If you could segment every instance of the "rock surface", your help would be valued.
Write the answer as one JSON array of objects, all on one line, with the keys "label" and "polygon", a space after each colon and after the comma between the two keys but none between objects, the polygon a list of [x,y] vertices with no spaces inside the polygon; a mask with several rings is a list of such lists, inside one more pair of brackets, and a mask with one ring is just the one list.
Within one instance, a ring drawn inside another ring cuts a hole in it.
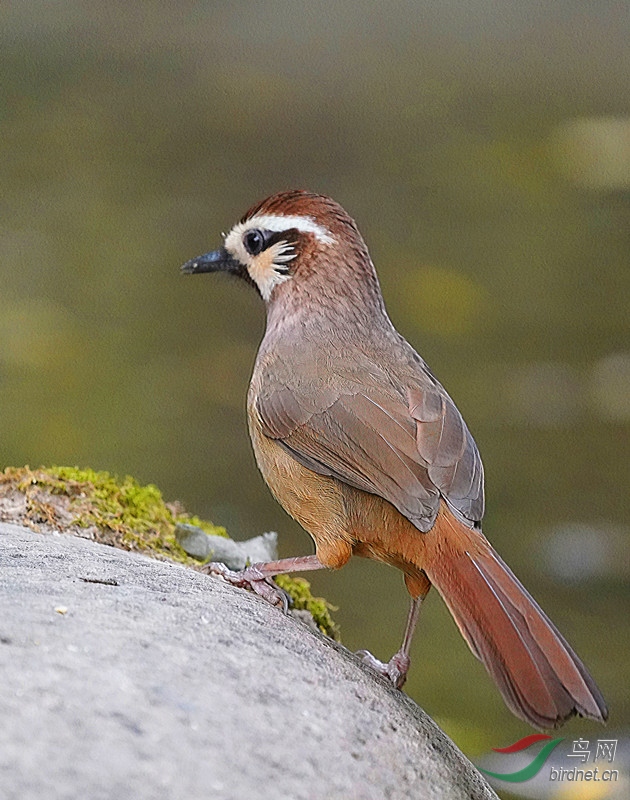
[{"label": "rock surface", "polygon": [[141,800],[256,800],[273,796],[293,800],[345,800],[497,798],[477,771],[413,701],[390,687],[343,648],[244,591],[175,564],[156,561],[68,535],[44,535],[14,525],[0,524],[0,783],[2,800],[66,799],[113,800],[131,797]]}]

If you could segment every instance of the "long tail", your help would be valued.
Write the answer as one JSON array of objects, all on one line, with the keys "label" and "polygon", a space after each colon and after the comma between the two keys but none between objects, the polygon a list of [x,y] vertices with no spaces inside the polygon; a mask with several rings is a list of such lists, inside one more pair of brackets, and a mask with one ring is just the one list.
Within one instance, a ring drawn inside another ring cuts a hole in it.
[{"label": "long tail", "polygon": [[575,714],[604,722],[608,714],[605,702],[595,682],[570,646],[531,596],[478,530],[472,530],[458,520],[443,503],[433,529],[427,534],[425,572],[444,600],[474,655],[481,660],[498,687],[508,707],[519,717],[538,728],[545,729],[558,727]]}]

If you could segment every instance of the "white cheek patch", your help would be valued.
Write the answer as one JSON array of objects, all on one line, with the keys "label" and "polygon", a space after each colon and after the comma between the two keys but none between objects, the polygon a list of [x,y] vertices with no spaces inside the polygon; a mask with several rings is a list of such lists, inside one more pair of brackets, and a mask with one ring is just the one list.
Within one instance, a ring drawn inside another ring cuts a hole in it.
[{"label": "white cheek patch", "polygon": [[287,273],[289,268],[285,265],[297,256],[294,250],[294,245],[285,241],[281,241],[267,249],[275,250],[273,261],[274,266],[276,271],[280,273]]},{"label": "white cheek patch", "polygon": [[268,301],[275,286],[290,279],[288,262],[297,256],[289,243],[283,241],[272,245],[256,256],[249,256],[250,261],[247,266],[250,276],[257,285],[264,301]]},{"label": "white cheek patch", "polygon": [[293,229],[311,234],[322,244],[333,244],[335,240],[328,230],[314,221],[311,216],[260,214],[234,226],[225,239],[225,248],[237,259],[247,267],[250,276],[255,282],[263,298],[267,301],[276,285],[290,279],[288,263],[296,257],[293,246],[288,241],[280,241],[262,251],[259,255],[253,256],[247,251],[243,243],[243,235],[248,231],[255,228],[279,233]]}]

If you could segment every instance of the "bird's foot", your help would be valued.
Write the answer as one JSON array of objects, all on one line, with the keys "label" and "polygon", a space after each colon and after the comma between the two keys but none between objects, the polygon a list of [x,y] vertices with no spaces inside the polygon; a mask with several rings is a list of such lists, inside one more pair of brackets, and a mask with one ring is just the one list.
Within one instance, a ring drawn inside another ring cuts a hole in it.
[{"label": "bird's foot", "polygon": [[387,663],[382,662],[367,650],[360,650],[355,653],[366,664],[376,671],[377,673],[390,680],[395,688],[400,689],[405,683],[410,664],[409,656],[399,650]]},{"label": "bird's foot", "polygon": [[234,586],[241,588],[249,589],[274,606],[281,607],[286,614],[292,602],[291,597],[275,583],[272,577],[268,575],[261,569],[264,565],[255,564],[238,571],[232,570],[220,562],[211,562],[204,565],[202,570],[208,574],[217,576]]}]

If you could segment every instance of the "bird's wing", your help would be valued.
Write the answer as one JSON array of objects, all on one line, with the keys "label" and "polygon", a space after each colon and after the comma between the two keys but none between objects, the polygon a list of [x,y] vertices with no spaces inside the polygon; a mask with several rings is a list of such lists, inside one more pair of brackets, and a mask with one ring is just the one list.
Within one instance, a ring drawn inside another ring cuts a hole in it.
[{"label": "bird's wing", "polygon": [[419,529],[425,531],[431,528],[437,513],[441,496],[469,522],[479,521],[483,513],[483,469],[476,446],[458,410],[448,396],[436,388],[409,388],[406,398],[393,392],[373,392],[355,387],[343,393],[324,388],[305,399],[287,385],[259,394],[257,408],[265,435],[276,440],[300,463],[319,474],[334,477],[354,487],[380,496],[389,501]]}]

